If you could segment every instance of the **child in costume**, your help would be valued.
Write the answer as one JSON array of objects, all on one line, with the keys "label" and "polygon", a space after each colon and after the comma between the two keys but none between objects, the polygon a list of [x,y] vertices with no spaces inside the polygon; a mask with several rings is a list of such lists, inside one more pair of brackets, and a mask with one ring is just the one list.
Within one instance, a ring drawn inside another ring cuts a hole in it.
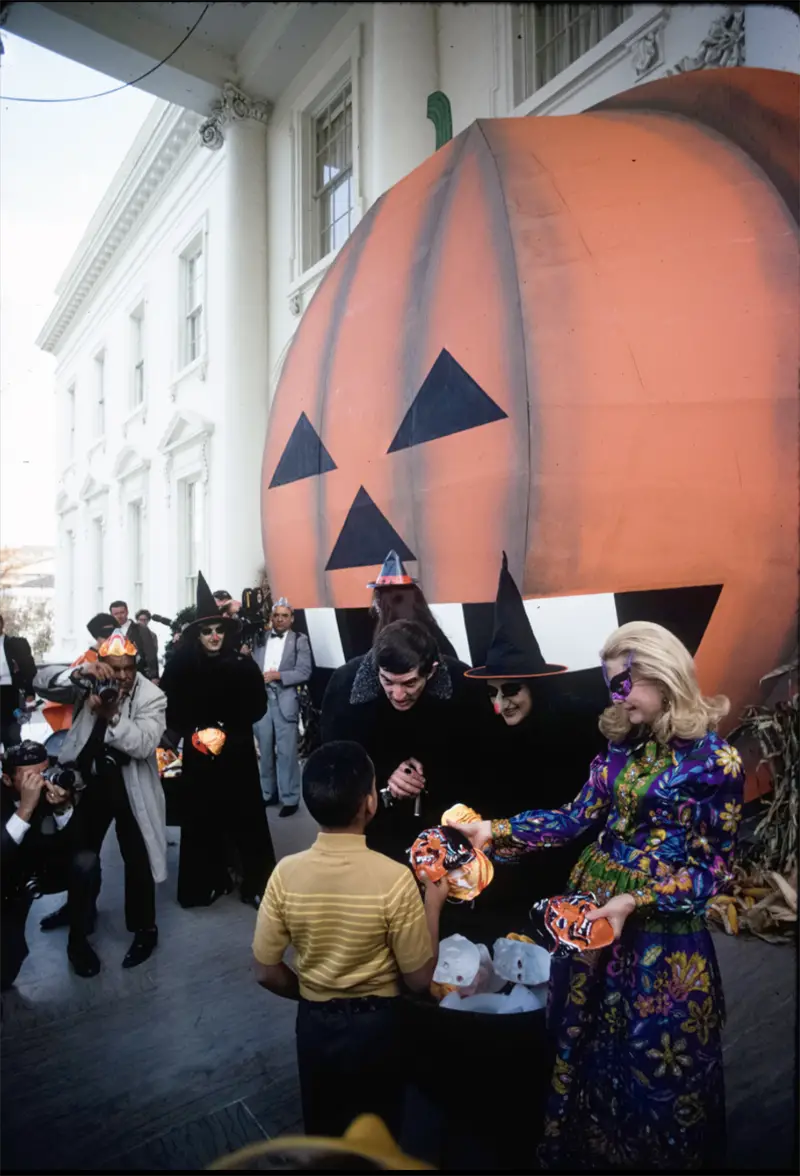
[{"label": "child in costume", "polygon": [[[396,1132],[402,1108],[403,1083],[398,1060],[397,1022],[400,979],[416,993],[429,989],[438,945],[439,914],[448,892],[444,883],[427,883],[424,905],[410,870],[366,846],[365,830],[378,806],[374,766],[359,744],[343,741],[325,744],[308,759],[303,773],[303,796],[309,811],[322,829],[310,850],[283,858],[272,873],[258,916],[253,946],[260,985],[275,993],[298,1001],[297,1034],[298,1063],[305,1130],[310,1134],[341,1135],[357,1114],[376,1113]],[[294,972],[282,960],[289,945],[295,949]]]},{"label": "child in costume", "polygon": [[552,961],[549,1015],[557,1050],[540,1158],[545,1167],[680,1170],[724,1166],[724,1093],[720,1034],[724,1013],[720,976],[704,913],[707,902],[729,884],[736,833],[741,816],[743,776],[739,754],[713,731],[728,708],[728,699],[701,696],[691,656],[679,640],[660,626],[638,621],[621,627],[609,637],[600,655],[612,702],[599,723],[609,742],[607,756],[594,760],[588,781],[576,800],[560,809],[527,811],[509,819],[456,826],[498,862],[569,841],[588,828],[600,830],[598,839],[585,849],[570,878],[570,892],[593,892],[604,905],[587,915],[590,920],[605,917],[613,928],[616,942],[594,953],[574,952]]}]

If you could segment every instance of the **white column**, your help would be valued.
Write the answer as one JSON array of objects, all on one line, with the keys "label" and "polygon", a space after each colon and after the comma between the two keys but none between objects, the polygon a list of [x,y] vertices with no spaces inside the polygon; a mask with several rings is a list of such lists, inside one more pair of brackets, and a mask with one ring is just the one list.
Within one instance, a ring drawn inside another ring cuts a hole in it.
[{"label": "white column", "polygon": [[[223,384],[225,400],[224,429],[212,439],[213,459],[211,465],[206,520],[210,527],[211,573],[236,595],[245,586],[255,583],[255,574],[263,559],[260,520],[261,466],[266,429],[269,373],[268,354],[267,203],[266,113],[234,118],[224,128],[226,188],[225,265],[226,310],[225,367]],[[217,528],[210,498],[218,493],[224,483],[222,525]]]},{"label": "white column", "polygon": [[374,99],[372,141],[374,162],[372,171],[375,199],[424,161],[435,150],[435,130],[426,113],[428,95],[438,88],[435,6],[430,4],[374,3],[373,8]]}]

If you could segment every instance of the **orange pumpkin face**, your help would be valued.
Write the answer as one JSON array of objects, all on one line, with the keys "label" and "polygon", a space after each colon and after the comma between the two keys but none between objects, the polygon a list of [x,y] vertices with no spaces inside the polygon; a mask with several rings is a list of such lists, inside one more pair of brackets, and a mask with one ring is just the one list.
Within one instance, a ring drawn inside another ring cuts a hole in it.
[{"label": "orange pumpkin face", "polygon": [[536,906],[544,909],[544,924],[555,940],[553,951],[583,951],[600,949],[609,945],[614,941],[614,932],[606,917],[589,922],[585,916],[599,907],[594,894],[573,894],[564,897],[553,898]]},{"label": "orange pumpkin face", "polygon": [[394,547],[434,602],[492,601],[503,549],[526,598],[722,586],[696,657],[703,689],[729,693],[736,710],[757,696],[759,677],[785,659],[794,630],[797,554],[797,237],[787,200],[798,169],[785,141],[797,142],[798,77],[742,68],[673,77],[616,97],[605,110],[576,115],[477,122],[378,200],[327,273],[292,342],[272,409],[264,461],[263,532],[269,579],[298,607],[358,608],[366,603],[365,582]]}]

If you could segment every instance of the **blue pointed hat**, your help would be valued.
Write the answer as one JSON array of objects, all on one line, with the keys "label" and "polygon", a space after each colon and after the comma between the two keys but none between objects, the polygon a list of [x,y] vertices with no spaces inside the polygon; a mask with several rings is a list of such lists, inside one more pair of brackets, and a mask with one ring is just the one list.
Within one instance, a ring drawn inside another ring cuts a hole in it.
[{"label": "blue pointed hat", "polygon": [[390,550],[385,558],[379,575],[375,581],[367,584],[368,588],[378,588],[396,586],[409,586],[419,583],[416,579],[408,575],[398,554],[395,550]]}]

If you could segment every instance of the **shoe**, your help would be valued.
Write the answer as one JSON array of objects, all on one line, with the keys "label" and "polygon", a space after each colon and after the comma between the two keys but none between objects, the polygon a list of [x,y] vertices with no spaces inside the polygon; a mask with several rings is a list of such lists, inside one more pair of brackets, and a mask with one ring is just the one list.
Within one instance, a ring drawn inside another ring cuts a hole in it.
[{"label": "shoe", "polygon": [[155,927],[151,929],[136,932],[131,946],[123,960],[122,967],[128,969],[135,967],[146,961],[150,956],[157,945],[158,939],[158,931]]},{"label": "shoe", "polygon": [[[40,924],[40,929],[45,932],[57,929],[64,928],[69,926],[69,916],[68,905],[66,902],[62,907],[41,919]],[[95,929],[97,913],[95,910],[90,919],[89,928],[87,934],[92,934]]]},{"label": "shoe", "polygon": [[283,805],[279,814],[280,817],[288,817],[294,815],[299,810],[299,804],[292,805]]},{"label": "shoe", "polygon": [[265,807],[273,807],[278,805],[279,801],[278,797],[273,797],[275,798],[265,799],[264,802]]},{"label": "shoe", "polygon": [[90,978],[96,976],[101,971],[101,961],[94,950],[85,938],[79,939],[70,939],[67,948],[67,955],[73,969],[77,975],[83,978]]},{"label": "shoe", "polygon": [[259,894],[251,895],[244,893],[240,894],[241,902],[252,907],[257,910],[260,908],[262,900],[262,895]]}]

